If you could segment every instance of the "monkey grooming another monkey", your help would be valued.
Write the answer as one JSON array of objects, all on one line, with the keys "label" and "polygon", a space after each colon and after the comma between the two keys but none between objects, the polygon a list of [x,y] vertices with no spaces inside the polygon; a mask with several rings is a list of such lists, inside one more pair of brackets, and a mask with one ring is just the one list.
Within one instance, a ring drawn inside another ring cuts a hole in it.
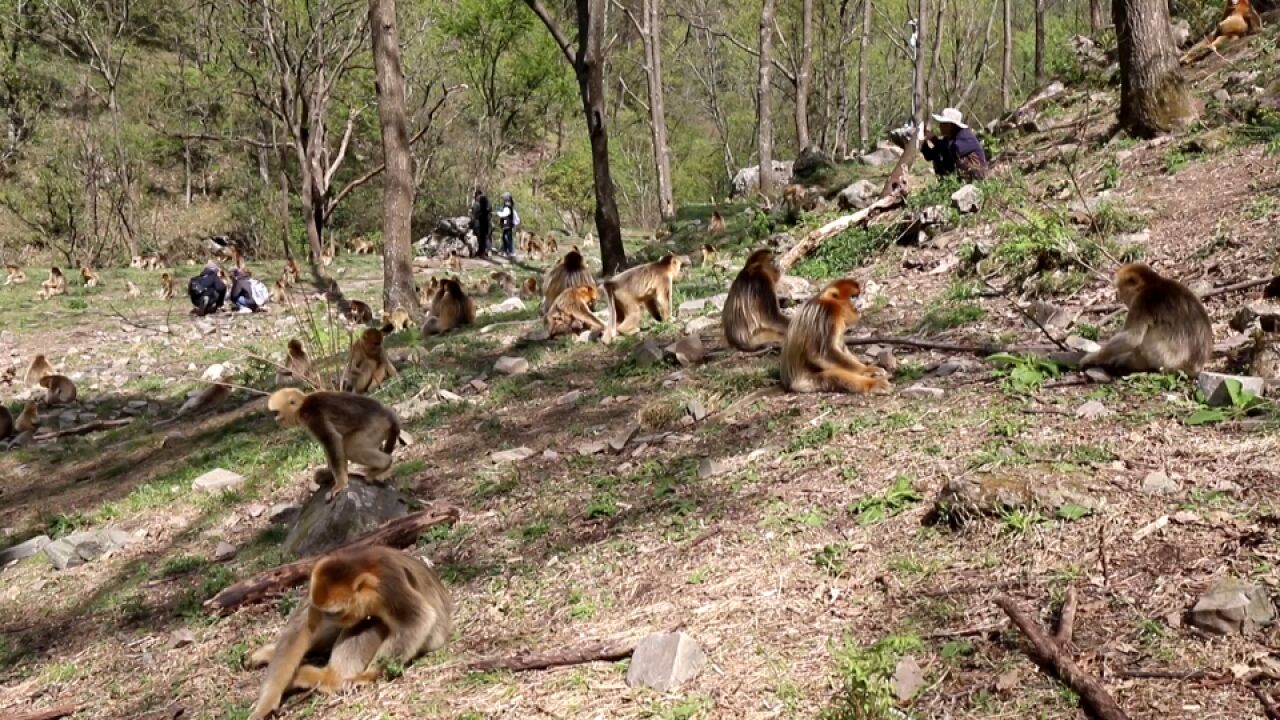
[{"label": "monkey grooming another monkey", "polygon": [[619,335],[630,335],[639,332],[641,317],[641,306],[646,307],[654,319],[660,322],[670,319],[673,284],[681,269],[681,259],[672,255],[667,255],[657,261],[628,269],[603,283],[608,309],[608,327],[605,334],[607,340]]},{"label": "monkey grooming another monkey", "polygon": [[781,311],[776,294],[776,285],[781,276],[771,250],[762,249],[753,252],[731,285],[722,313],[722,328],[726,339],[732,347],[750,353],[770,343],[782,344],[790,321]]},{"label": "monkey grooming another monkey", "polygon": [[75,402],[77,395],[77,389],[73,381],[64,375],[54,374],[49,374],[40,379],[39,384],[47,390],[46,397],[46,405],[60,405]]},{"label": "monkey grooming another monkey", "polygon": [[587,267],[583,255],[575,246],[554,266],[545,275],[542,283],[544,298],[540,311],[545,314],[564,290],[574,287],[596,287],[596,281]]},{"label": "monkey grooming another monkey", "polygon": [[[307,599],[295,610],[277,642],[260,648],[248,659],[251,668],[267,664],[267,673],[249,720],[262,720],[277,709],[286,690],[314,688],[325,694],[374,681],[379,673],[375,665],[380,658],[407,664],[422,654],[443,648],[452,632],[454,606],[451,596],[436,573],[421,560],[402,551],[382,546],[368,546],[337,551],[321,559],[312,570]],[[308,653],[330,651],[326,667],[302,664]]]},{"label": "monkey grooming another monkey", "polygon": [[1192,377],[1197,376],[1212,356],[1213,340],[1212,325],[1202,302],[1190,289],[1178,282],[1160,275],[1145,264],[1135,263],[1122,266],[1114,276],[1118,299],[1128,308],[1124,329],[1111,338],[1102,348],[1085,356],[1080,363],[1082,367],[1101,366],[1123,371],[1144,372],[1169,372],[1180,371]]},{"label": "monkey grooming another monkey", "polygon": [[445,278],[441,280],[431,305],[430,313],[423,326],[423,335],[426,336],[448,332],[460,326],[473,324],[476,316],[475,304],[467,295],[459,282],[452,278]]},{"label": "monkey grooming another monkey", "polygon": [[304,427],[322,446],[335,484],[326,497],[331,501],[348,486],[347,461],[352,461],[368,467],[370,480],[380,480],[390,468],[400,429],[399,420],[394,412],[375,399],[354,393],[321,391],[308,394],[294,388],[284,388],[274,392],[268,399],[268,410],[274,413],[280,425],[287,428]]},{"label": "monkey grooming another monkey", "polygon": [[846,278],[832,282],[815,297],[804,303],[790,323],[783,344],[781,363],[782,386],[789,392],[808,393],[825,391],[840,392],[888,392],[890,386],[882,369],[869,367],[859,361],[845,348],[844,333],[846,328],[856,323],[859,316],[851,300],[861,294],[860,285],[854,280]]},{"label": "monkey grooming another monkey", "polygon": [[388,379],[399,375],[387,357],[382,345],[384,338],[382,331],[370,328],[364,331],[361,337],[352,344],[342,384],[344,390],[364,395],[380,386]]},{"label": "monkey grooming another monkey", "polygon": [[591,309],[597,298],[598,292],[595,287],[578,287],[567,289],[558,297],[544,317],[545,326],[550,338],[560,334],[577,332],[583,329],[604,332],[606,328],[605,324],[597,318]]},{"label": "monkey grooming another monkey", "polygon": [[28,367],[24,376],[24,381],[26,385],[34,387],[40,384],[42,379],[46,376],[54,373],[53,369],[44,354],[37,354],[32,359]]}]

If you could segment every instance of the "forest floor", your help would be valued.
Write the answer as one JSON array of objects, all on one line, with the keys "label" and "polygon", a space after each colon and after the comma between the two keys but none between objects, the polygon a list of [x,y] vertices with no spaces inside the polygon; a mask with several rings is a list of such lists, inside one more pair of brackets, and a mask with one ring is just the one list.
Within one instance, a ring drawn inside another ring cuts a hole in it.
[{"label": "forest floor", "polygon": [[[339,696],[295,699],[283,712],[289,718],[891,718],[893,669],[908,655],[922,668],[923,684],[901,710],[916,718],[1077,718],[1079,697],[1033,665],[993,597],[1006,592],[1048,627],[1070,587],[1079,597],[1072,656],[1106,685],[1131,718],[1263,719],[1262,705],[1232,674],[1275,663],[1277,626],[1247,637],[1211,637],[1186,625],[1182,616],[1213,583],[1229,574],[1275,590],[1280,581],[1275,528],[1280,501],[1280,435],[1275,421],[1188,424],[1201,405],[1190,380],[1146,374],[1102,385],[1031,362],[1011,371],[971,356],[896,348],[895,389],[919,383],[944,391],[941,397],[772,394],[734,403],[777,383],[777,356],[730,353],[715,326],[701,332],[709,356],[694,368],[637,364],[631,351],[647,336],[666,346],[702,313],[686,313],[609,347],[563,339],[531,344],[519,340],[535,324],[532,303],[526,312],[481,319],[476,327],[422,344],[413,332],[391,340],[403,375],[378,397],[405,408],[416,444],[398,451],[393,482],[417,500],[459,506],[462,520],[419,541],[458,601],[457,633],[447,649],[414,663],[400,678]],[[81,385],[79,416],[137,414],[131,425],[0,454],[0,545],[87,528],[120,527],[140,540],[82,567],[58,572],[41,554],[0,571],[0,717],[70,703],[80,718],[244,718],[261,677],[241,667],[247,652],[277,633],[298,595],[217,618],[200,607],[217,589],[287,559],[265,506],[303,500],[322,455],[309,437],[277,428],[257,396],[241,391],[214,411],[165,425],[210,363],[231,363],[241,384],[267,388],[274,371],[254,358],[281,356],[285,341],[304,332],[299,310],[191,320],[184,300],[156,300],[157,272],[105,270],[103,286],[44,303],[30,299],[38,283],[0,289],[0,370],[42,352]],[[1016,296],[1038,297],[1083,312],[1071,333],[1107,336],[1119,324],[1087,309],[1115,301],[1106,279],[1117,257],[1138,257],[1194,287],[1219,286],[1280,271],[1280,131],[1270,126],[1231,122],[1148,143],[1109,138],[1114,91],[1074,91],[1045,114],[1046,129],[1007,140],[983,209],[923,243],[900,244],[877,228],[843,234],[794,269],[816,283],[847,273],[875,283],[859,332],[921,335],[947,342],[1045,342],[1013,306]],[[465,672],[465,660],[681,626],[709,656],[706,670],[669,694],[627,687],[624,661],[517,674]],[[993,476],[1067,482],[1080,492],[1059,507],[1021,507],[955,527],[930,519],[933,502],[950,480]],[[770,231],[747,211],[715,243],[734,271],[696,265],[678,283],[678,303],[724,292],[746,253]],[[346,293],[377,305],[380,259],[344,256],[336,262]],[[1271,62],[1246,49],[1205,61],[1197,88],[1208,98],[1234,73]],[[219,466],[246,476],[242,490],[212,497],[191,492],[191,479]],[[1233,334],[1226,321],[1260,292],[1256,289],[1207,300],[1219,343]],[[666,243],[686,253],[709,238],[686,218]],[[954,187],[923,180],[912,207],[944,202]],[[490,369],[502,354],[525,357],[531,372],[503,378]],[[1134,679],[1132,670],[1203,671],[1200,680]],[[1143,480],[1159,470],[1178,486],[1168,496],[1143,492]],[[633,422],[640,429],[621,453],[597,447]],[[534,452],[519,463],[495,463],[490,452],[521,446]],[[16,382],[0,389],[10,406],[29,393]],[[150,297],[126,301],[124,280],[136,281]],[[323,323],[325,342],[341,344],[346,330]],[[231,560],[212,559],[220,541],[238,546]],[[549,259],[516,268],[518,278],[543,271]],[[471,286],[491,268],[469,265],[463,276]],[[1102,403],[1105,415],[1076,415],[1090,400]],[[441,388],[462,395],[461,403],[437,399]],[[633,249],[649,258],[664,251],[651,244]],[[1072,212],[1079,197],[1107,199]],[[801,231],[834,215],[803,217]],[[995,248],[974,267],[974,247]],[[691,401],[709,413],[694,423]],[[1165,515],[1175,521],[1139,533]]]}]

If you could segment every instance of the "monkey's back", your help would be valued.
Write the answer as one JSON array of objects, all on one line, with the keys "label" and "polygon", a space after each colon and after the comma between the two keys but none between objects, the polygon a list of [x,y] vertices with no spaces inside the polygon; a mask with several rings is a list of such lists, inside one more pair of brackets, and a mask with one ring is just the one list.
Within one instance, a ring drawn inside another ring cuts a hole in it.
[{"label": "monkey's back", "polygon": [[816,297],[806,302],[792,319],[785,336],[782,352],[780,373],[782,385],[786,390],[796,392],[809,392],[815,389],[814,375],[820,369],[809,362],[809,358],[824,355],[828,341],[826,327],[831,321],[828,310]]},{"label": "monkey's back", "polygon": [[1179,370],[1191,376],[1197,375],[1212,357],[1213,345],[1212,324],[1204,305],[1190,289],[1176,281],[1165,279],[1165,284],[1145,291],[1135,305],[1147,308],[1151,315],[1152,322],[1142,345],[1143,358],[1151,370]]}]

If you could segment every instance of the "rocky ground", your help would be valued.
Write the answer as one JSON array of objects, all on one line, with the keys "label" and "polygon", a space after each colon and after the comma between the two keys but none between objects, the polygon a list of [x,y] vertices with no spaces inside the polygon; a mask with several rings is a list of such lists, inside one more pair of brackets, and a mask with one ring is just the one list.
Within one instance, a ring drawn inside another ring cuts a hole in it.
[{"label": "rocky ground", "polygon": [[[486,316],[476,328],[424,343],[408,332],[389,342],[403,375],[378,395],[401,411],[415,444],[399,451],[392,485],[415,503],[458,506],[461,520],[418,541],[458,600],[455,642],[392,680],[339,697],[295,699],[285,717],[612,718],[895,718],[1030,718],[1080,718],[1080,697],[1029,661],[1023,638],[993,601],[1002,593],[1051,630],[1068,595],[1077,598],[1070,656],[1103,683],[1132,718],[1264,718],[1256,674],[1276,672],[1274,611],[1280,470],[1276,415],[1243,400],[1210,410],[1188,380],[1147,374],[1105,383],[1034,360],[985,361],[980,353],[870,344],[857,347],[894,370],[895,393],[881,397],[776,395],[777,356],[730,353],[719,336],[716,306],[734,271],[696,265],[679,282],[680,316],[617,344],[522,340],[535,326],[532,307]],[[130,424],[0,452],[0,523],[11,551],[44,534],[58,542],[0,572],[0,716],[70,704],[82,718],[244,718],[260,676],[241,667],[247,652],[279,630],[297,594],[219,618],[200,604],[226,585],[290,558],[283,547],[322,454],[302,434],[278,430],[250,388],[269,389],[286,339],[306,335],[318,350],[344,348],[349,330],[301,293],[267,315],[227,315],[199,321],[154,296],[157,272],[105,270],[104,286],[41,304],[28,286],[0,289],[0,366],[21,371],[37,351],[80,383],[80,404],[44,415],[47,430],[116,418]],[[908,208],[836,238],[794,269],[793,293],[801,298],[827,278],[852,273],[874,287],[858,334],[909,335],[957,345],[1047,343],[1022,310],[1041,317],[1054,337],[1080,342],[1117,329],[1107,277],[1116,262],[1137,257],[1204,290],[1280,271],[1280,133],[1234,112],[1240,98],[1266,97],[1268,77],[1239,78],[1270,61],[1255,48],[1238,48],[1197,75],[1213,125],[1154,142],[1111,139],[1106,128],[1116,100],[1111,90],[1069,91],[1040,109],[1034,130],[1004,136],[1001,170],[970,215],[950,209],[953,186],[921,183]],[[467,672],[466,663],[484,657],[681,628],[707,656],[702,672],[673,691],[628,687],[626,660],[523,673]],[[790,232],[741,211],[716,243],[730,268],[771,235],[780,243],[835,216],[834,210],[807,215]],[[1213,369],[1236,372],[1249,362],[1230,320],[1264,293],[1256,287],[1207,299],[1222,354]],[[242,386],[221,406],[173,419],[204,373],[218,363]],[[378,259],[341,257],[336,265],[347,293],[377,305]],[[708,240],[690,209],[665,244],[686,253]],[[934,205],[945,209],[922,237],[904,220]],[[472,288],[495,268],[469,261],[461,273]],[[31,393],[15,382],[0,388],[11,409]],[[701,354],[685,339],[677,360],[661,350],[691,334],[700,337]],[[518,280],[546,268],[542,260],[514,265]],[[126,278],[153,296],[126,301]],[[666,248],[636,241],[635,252],[654,257]],[[508,301],[496,287],[479,304]]]}]

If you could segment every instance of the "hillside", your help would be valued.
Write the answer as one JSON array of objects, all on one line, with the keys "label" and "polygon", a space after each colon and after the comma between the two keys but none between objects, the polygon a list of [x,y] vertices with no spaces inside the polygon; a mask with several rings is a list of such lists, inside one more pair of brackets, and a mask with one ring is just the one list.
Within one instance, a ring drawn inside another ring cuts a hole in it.
[{"label": "hillside", "polygon": [[[1247,635],[1213,636],[1188,624],[1187,611],[1223,577],[1255,582],[1272,601],[1280,581],[1275,528],[1280,500],[1280,426],[1273,408],[1233,407],[1205,421],[1193,380],[1145,373],[1106,383],[1033,359],[1003,365],[975,352],[856,345],[892,370],[895,391],[887,396],[777,394],[777,354],[744,355],[725,348],[713,302],[753,247],[774,241],[780,248],[840,213],[833,209],[803,215],[795,228],[746,206],[735,207],[723,236],[706,235],[707,207],[685,207],[663,242],[632,233],[629,250],[642,258],[714,244],[728,270],[696,261],[677,281],[678,317],[614,344],[523,340],[537,324],[533,304],[436,340],[405,332],[389,340],[402,376],[377,396],[400,411],[415,444],[397,451],[393,484],[420,503],[460,507],[458,524],[422,535],[415,550],[432,561],[459,605],[453,643],[389,680],[335,697],[306,696],[287,705],[283,717],[888,719],[1080,718],[1079,696],[1035,667],[994,597],[1005,593],[1050,629],[1068,595],[1078,599],[1071,653],[1081,668],[1099,678],[1131,718],[1266,718],[1244,675],[1275,672],[1276,624]],[[32,299],[36,284],[0,288],[0,378],[41,351],[81,385],[82,403],[69,419],[45,415],[48,427],[71,427],[92,419],[134,419],[129,425],[0,453],[0,545],[85,530],[122,529],[133,541],[95,561],[60,572],[41,554],[0,570],[0,716],[73,705],[76,718],[246,718],[261,675],[242,668],[246,655],[282,628],[299,592],[219,618],[200,604],[230,583],[290,559],[280,548],[288,527],[272,521],[273,505],[304,502],[322,452],[300,432],[278,429],[258,396],[242,388],[216,409],[166,425],[210,363],[230,363],[240,386],[269,389],[287,338],[307,334],[311,312],[328,347],[344,349],[349,334],[303,291],[267,314],[188,319],[186,299],[158,300],[158,271],[103,269],[103,285],[46,302]],[[1047,338],[1017,308],[1044,301],[1070,318],[1058,336],[1105,337],[1121,327],[1108,277],[1119,261],[1140,259],[1200,290],[1280,274],[1280,120],[1265,108],[1280,103],[1280,32],[1274,27],[1192,70],[1204,120],[1187,132],[1146,142],[1111,136],[1117,90],[1102,84],[1073,86],[1041,110],[1038,129],[993,137],[998,173],[980,185],[985,202],[970,216],[949,209],[956,184],[938,183],[921,162],[909,206],[832,239],[792,270],[813,292],[825,280],[851,274],[874,288],[856,335],[914,336],[957,346],[1044,344]],[[628,688],[625,660],[522,673],[465,671],[475,659],[679,627],[696,639],[709,659],[700,676],[671,693]],[[381,258],[342,254],[334,265],[348,295],[371,301],[380,294]],[[690,367],[636,359],[648,338],[665,347],[694,326],[708,352]],[[1005,502],[991,514],[937,511],[944,490],[969,483],[993,490]],[[1263,293],[1256,287],[1207,299],[1218,345],[1231,346],[1230,319]],[[191,491],[191,480],[216,467],[244,475],[240,489],[210,496]],[[947,222],[924,239],[899,232],[910,213],[940,205]],[[909,656],[922,676],[909,701],[896,702],[891,678]],[[13,409],[33,393],[16,379],[0,386],[0,399]],[[531,371],[507,377],[491,369],[500,356],[524,357]],[[467,260],[463,284],[474,289],[496,266]],[[541,275],[553,257],[510,266],[517,279]],[[529,449],[514,463],[493,458],[494,451]],[[506,299],[496,287],[477,299],[482,308]],[[125,299],[126,279],[144,288],[143,300]],[[1239,370],[1224,353],[1211,369]],[[235,546],[233,556],[214,559],[221,542]]]}]

